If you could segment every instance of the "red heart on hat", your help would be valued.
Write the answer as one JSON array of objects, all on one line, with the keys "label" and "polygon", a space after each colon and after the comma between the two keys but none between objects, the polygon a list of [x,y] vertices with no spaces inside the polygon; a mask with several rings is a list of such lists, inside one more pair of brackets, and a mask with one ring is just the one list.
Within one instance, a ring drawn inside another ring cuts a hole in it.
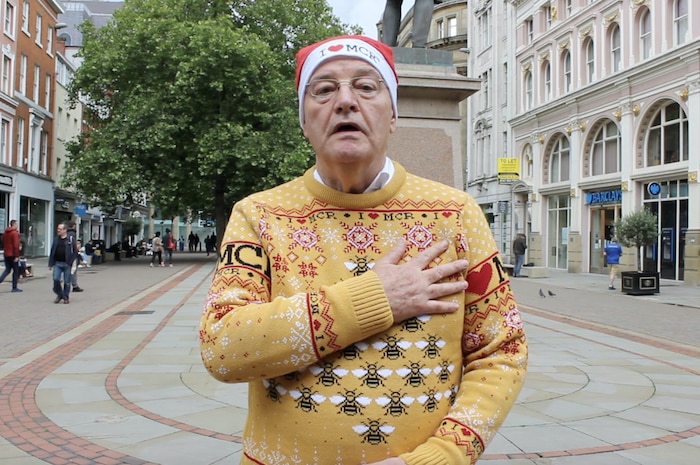
[{"label": "red heart on hat", "polygon": [[343,45],[339,44],[338,45],[334,45],[327,48],[332,52],[336,52],[339,51],[343,49]]}]

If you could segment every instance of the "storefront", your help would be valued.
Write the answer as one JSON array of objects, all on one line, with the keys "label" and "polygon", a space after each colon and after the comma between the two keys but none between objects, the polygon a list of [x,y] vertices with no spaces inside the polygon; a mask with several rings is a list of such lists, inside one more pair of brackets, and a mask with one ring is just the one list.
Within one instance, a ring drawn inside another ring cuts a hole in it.
[{"label": "storefront", "polygon": [[547,203],[548,209],[547,213],[548,225],[547,229],[548,233],[546,240],[547,267],[551,268],[564,269],[568,269],[568,253],[569,233],[571,214],[571,209],[569,191],[565,193],[557,194],[552,194],[547,197]]},{"label": "storefront", "polygon": [[688,228],[689,202],[689,188],[687,179],[677,179],[650,183],[644,185],[644,206],[657,216],[659,224],[659,237],[655,246],[646,248],[644,252],[644,270],[659,270],[661,279],[683,280],[685,268],[684,258],[685,254],[685,234]]},{"label": "storefront", "polygon": [[590,218],[589,243],[590,264],[589,272],[594,273],[599,273],[606,274],[608,271],[605,267],[605,261],[603,253],[605,247],[613,237],[614,233],[614,224],[621,216],[621,211],[622,191],[618,187],[617,189],[599,190],[586,192],[585,196],[589,211]]}]

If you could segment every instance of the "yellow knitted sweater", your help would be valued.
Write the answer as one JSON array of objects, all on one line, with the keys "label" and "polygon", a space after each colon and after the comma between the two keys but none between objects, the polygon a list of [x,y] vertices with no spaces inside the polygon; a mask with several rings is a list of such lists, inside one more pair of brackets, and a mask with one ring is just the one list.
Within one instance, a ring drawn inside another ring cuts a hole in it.
[{"label": "yellow knitted sweater", "polygon": [[[395,175],[383,189],[367,194],[347,194],[330,189],[313,179],[313,168],[297,179],[236,203],[220,245],[220,260],[207,297],[200,328],[202,361],[213,376],[225,382],[249,382],[249,413],[244,434],[243,464],[360,465],[399,455],[410,465],[453,465],[474,463],[495,434],[518,395],[526,372],[527,348],[520,315],[482,210],[467,193],[408,174],[397,162]],[[448,298],[464,303],[458,313],[418,317],[395,324],[381,283],[371,268],[403,236],[408,247],[407,259],[442,239],[449,239],[451,246],[438,260],[451,261],[465,257],[469,262],[468,291]]]}]

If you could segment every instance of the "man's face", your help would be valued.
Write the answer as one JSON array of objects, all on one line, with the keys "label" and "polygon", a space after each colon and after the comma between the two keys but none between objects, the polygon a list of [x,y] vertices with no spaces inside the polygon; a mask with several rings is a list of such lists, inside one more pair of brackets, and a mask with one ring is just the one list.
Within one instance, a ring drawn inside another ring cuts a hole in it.
[{"label": "man's face", "polygon": [[57,232],[58,234],[61,238],[66,237],[67,233],[67,229],[65,225],[61,224],[57,226]]},{"label": "man's face", "polygon": [[[316,98],[307,90],[304,96],[304,134],[310,142],[316,154],[318,164],[335,165],[365,163],[384,159],[390,134],[394,132],[396,126],[390,94],[384,83],[379,83],[379,90],[374,97],[368,98],[358,95],[347,83],[343,83],[334,96],[327,100],[322,101]],[[327,78],[342,81],[362,76],[371,76],[381,79],[380,75],[375,68],[363,60],[352,58],[337,58],[323,63],[315,70],[309,81],[313,83],[315,79]]]}]

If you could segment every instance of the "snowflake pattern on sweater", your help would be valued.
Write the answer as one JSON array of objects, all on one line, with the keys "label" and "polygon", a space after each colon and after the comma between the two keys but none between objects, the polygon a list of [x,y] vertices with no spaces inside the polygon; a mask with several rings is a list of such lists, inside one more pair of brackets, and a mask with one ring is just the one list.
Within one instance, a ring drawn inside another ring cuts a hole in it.
[{"label": "snowflake pattern on sweater", "polygon": [[[467,193],[409,174],[397,163],[395,175],[387,185],[375,192],[361,195],[339,193],[315,181],[311,169],[302,177],[273,189],[253,195],[235,205],[220,247],[220,260],[206,301],[200,329],[202,359],[210,373],[224,382],[249,382],[249,413],[244,435],[244,464],[363,464],[399,455],[409,464],[470,464],[476,461],[501,424],[520,391],[526,369],[527,346],[520,315],[482,210]],[[451,247],[429,266],[464,258],[469,261],[467,291],[447,298],[461,303],[459,313],[427,315],[395,323],[380,281],[371,268],[401,237],[407,242],[406,260],[440,240],[448,239]]]}]

